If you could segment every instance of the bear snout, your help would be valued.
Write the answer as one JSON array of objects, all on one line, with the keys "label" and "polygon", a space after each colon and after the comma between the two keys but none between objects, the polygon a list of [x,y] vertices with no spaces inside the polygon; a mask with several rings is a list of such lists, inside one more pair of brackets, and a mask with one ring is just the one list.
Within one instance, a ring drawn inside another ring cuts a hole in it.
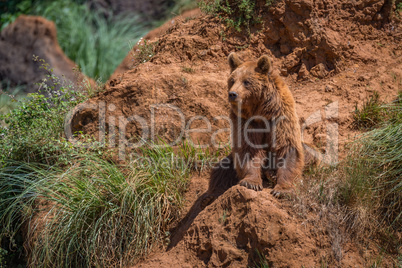
[{"label": "bear snout", "polygon": [[232,91],[228,93],[228,97],[230,102],[236,101],[236,100],[238,96],[239,95],[235,92]]}]

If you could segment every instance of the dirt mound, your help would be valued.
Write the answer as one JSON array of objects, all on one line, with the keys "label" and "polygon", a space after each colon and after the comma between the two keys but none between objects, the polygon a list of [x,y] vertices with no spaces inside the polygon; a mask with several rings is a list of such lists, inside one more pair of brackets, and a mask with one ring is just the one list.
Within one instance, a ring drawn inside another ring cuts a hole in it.
[{"label": "dirt mound", "polygon": [[349,244],[341,245],[343,248],[334,246],[324,222],[318,225],[312,226],[287,210],[283,203],[272,196],[267,189],[261,192],[250,190],[240,186],[234,186],[226,192],[197,216],[176,246],[165,253],[153,256],[146,261],[138,265],[138,267],[173,267],[178,264],[187,265],[182,267],[254,267],[266,261],[269,267],[298,267],[301,263],[306,267],[320,267],[324,265],[346,267],[363,267],[365,260],[359,254],[356,248]]},{"label": "dirt mound", "polygon": [[[165,59],[182,61],[188,59],[193,60],[194,56],[203,57],[219,55],[223,51],[226,55],[228,50],[253,50],[258,53],[267,53],[269,48],[270,54],[280,60],[279,68],[284,75],[298,73],[300,78],[307,78],[310,74],[314,77],[321,78],[327,77],[329,73],[339,73],[345,66],[345,60],[361,60],[365,62],[374,62],[379,59],[380,55],[371,54],[367,55],[362,48],[358,46],[359,41],[381,37],[386,38],[387,35],[400,35],[400,26],[397,21],[388,26],[389,30],[379,33],[378,28],[389,20],[388,1],[357,1],[353,2],[333,1],[287,0],[283,1],[277,1],[268,8],[265,1],[257,1],[256,8],[263,23],[255,25],[251,30],[253,35],[247,36],[227,27],[215,27],[218,23],[211,20],[209,25],[202,21],[193,28],[189,35],[200,37],[191,39],[182,34],[178,39],[174,34],[161,39],[156,53]],[[182,25],[175,24],[179,31],[184,31]],[[198,50],[198,55],[194,54],[194,49]],[[223,45],[216,44],[222,40]],[[212,48],[213,42],[218,46]]]},{"label": "dirt mound", "polygon": [[21,15],[11,24],[4,29],[0,35],[0,81],[9,81],[15,85],[26,85],[26,92],[35,92],[38,88],[37,83],[42,81],[47,73],[41,66],[41,62],[32,60],[34,55],[44,60],[54,70],[53,74],[60,78],[65,77],[66,79],[75,83],[87,79],[92,83],[94,82],[81,74],[73,70],[77,65],[66,56],[58,44],[55,24],[41,17]]},{"label": "dirt mound", "polygon": [[[181,20],[192,19],[197,17],[201,15],[201,12],[198,8],[193,10],[185,11],[182,15],[177,16],[166,22],[161,26],[152,30],[143,37],[143,39],[148,41],[153,42],[158,38],[167,32],[169,28],[173,26],[177,20]],[[133,53],[139,48],[137,43],[131,50],[128,54],[123,60],[111,76],[110,79],[111,80],[117,77],[117,75],[121,74],[133,68],[135,63],[133,57]],[[143,45],[142,41],[139,45]]]},{"label": "dirt mound", "polygon": [[292,1],[288,0],[270,7],[271,19],[266,21],[264,44],[270,46],[275,46],[273,53],[279,56],[285,55],[281,70],[284,74],[297,72],[302,79],[309,73],[315,77],[322,78],[326,77],[328,73],[334,71],[339,73],[339,68],[342,68],[344,59],[348,59],[355,55],[354,42],[364,36],[372,33],[374,27],[379,27],[389,18],[386,13],[388,1],[318,1]]}]

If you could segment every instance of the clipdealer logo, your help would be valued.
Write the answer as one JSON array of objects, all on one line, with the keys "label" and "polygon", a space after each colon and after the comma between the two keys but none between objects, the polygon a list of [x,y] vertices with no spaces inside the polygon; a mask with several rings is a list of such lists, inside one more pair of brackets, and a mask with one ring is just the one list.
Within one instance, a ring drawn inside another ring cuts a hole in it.
[{"label": "clipdealer logo", "polygon": [[[176,106],[169,104],[158,104],[150,105],[149,115],[148,119],[138,115],[127,116],[119,115],[112,115],[116,110],[116,105],[101,101],[97,103],[84,103],[79,105],[66,115],[64,127],[66,138],[75,146],[79,146],[85,148],[90,148],[94,146],[93,142],[88,142],[79,139],[74,131],[77,127],[73,124],[81,124],[82,119],[89,115],[97,126],[98,131],[97,133],[98,143],[107,145],[110,148],[118,148],[119,156],[120,161],[126,159],[127,149],[138,148],[146,144],[154,147],[167,146],[174,146],[178,145],[185,139],[190,146],[203,149],[211,146],[215,148],[222,148],[227,147],[234,143],[230,134],[234,128],[234,124],[239,124],[239,122],[232,122],[229,116],[222,115],[212,118],[212,122],[205,116],[197,115],[186,119],[185,114]],[[339,139],[338,125],[336,119],[338,118],[339,102],[333,102],[324,107],[322,116],[322,111],[318,110],[309,116],[301,126],[302,140],[304,131],[307,127],[317,123],[325,121],[326,129],[326,139],[325,152],[322,153],[307,145],[304,146],[305,150],[323,163],[330,165],[336,165],[338,161]],[[259,149],[264,147],[264,145],[254,144],[248,139],[249,133],[256,132],[270,132],[273,138],[273,145],[275,145],[275,132],[277,123],[281,120],[287,120],[283,117],[277,118],[270,120],[260,116],[253,116],[245,122],[244,132],[236,136],[239,138],[244,138],[248,146]],[[179,125],[177,132],[171,141],[162,144],[158,143],[159,138],[157,129],[163,125],[167,126],[172,125],[172,119]],[[127,138],[127,126],[133,122],[140,130],[135,142]],[[200,133],[209,135],[210,139],[209,143],[203,144],[195,144],[191,137],[192,133]],[[264,123],[265,127],[258,129],[249,129],[248,127],[253,120],[258,120]],[[212,130],[212,125],[218,121],[227,121],[229,127]],[[217,137],[223,133],[226,133],[229,143],[223,143]],[[192,124],[198,121],[203,122],[204,128],[191,128]],[[240,106],[238,111],[241,112]]]}]

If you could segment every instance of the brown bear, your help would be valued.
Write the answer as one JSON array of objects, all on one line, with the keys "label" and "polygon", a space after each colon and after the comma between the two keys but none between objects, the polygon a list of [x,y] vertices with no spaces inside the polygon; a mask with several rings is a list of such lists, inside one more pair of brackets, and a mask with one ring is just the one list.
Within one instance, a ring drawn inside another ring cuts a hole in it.
[{"label": "brown bear", "polygon": [[272,66],[270,58],[265,55],[261,57],[256,61],[242,62],[235,53],[231,53],[228,58],[231,72],[228,82],[228,99],[231,105],[230,118],[232,122],[232,153],[220,162],[212,171],[208,191],[202,206],[206,205],[229,188],[238,183],[243,186],[258,191],[263,189],[263,176],[276,183],[272,191],[273,195],[277,197],[284,193],[292,190],[294,180],[301,176],[304,164],[304,152],[301,137],[301,131],[293,97],[289,89],[280,76],[272,73]]}]

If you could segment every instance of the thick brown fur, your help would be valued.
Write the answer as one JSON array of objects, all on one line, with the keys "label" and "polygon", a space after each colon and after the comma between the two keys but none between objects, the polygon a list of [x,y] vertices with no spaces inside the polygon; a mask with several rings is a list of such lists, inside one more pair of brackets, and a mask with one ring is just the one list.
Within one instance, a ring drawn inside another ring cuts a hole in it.
[{"label": "thick brown fur", "polygon": [[[293,97],[289,89],[279,75],[271,74],[272,70],[271,60],[266,56],[261,56],[257,62],[242,62],[235,53],[231,53],[228,58],[231,74],[228,80],[228,91],[231,108],[230,117],[232,121],[232,153],[228,158],[231,164],[224,167],[220,165],[212,170],[209,191],[213,197],[237,183],[248,188],[261,191],[263,187],[262,180],[263,175],[277,182],[272,192],[275,196],[292,191],[294,181],[301,176],[304,165],[304,152],[301,137],[301,131]],[[231,168],[235,170],[235,177]],[[246,135],[244,130],[249,131]],[[266,131],[261,132],[262,128]]]}]

